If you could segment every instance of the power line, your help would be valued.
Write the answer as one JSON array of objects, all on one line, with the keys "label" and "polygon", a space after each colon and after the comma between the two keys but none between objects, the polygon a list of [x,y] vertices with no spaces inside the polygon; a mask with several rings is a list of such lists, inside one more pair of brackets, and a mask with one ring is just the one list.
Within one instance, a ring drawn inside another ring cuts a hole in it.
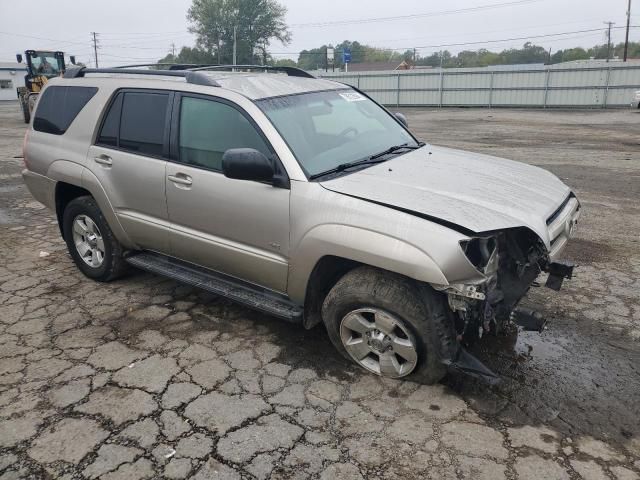
[{"label": "power line", "polygon": [[[414,48],[421,49],[426,49],[474,45],[481,45],[493,43],[499,43],[512,41],[527,40],[560,36],[596,32],[602,32],[603,28],[596,28],[592,29],[588,29],[555,33],[551,34],[545,34],[501,39],[467,42],[462,42],[445,44],[429,45],[405,47],[385,48],[380,48],[380,50],[394,50],[392,51],[409,50]],[[270,52],[271,55],[276,55],[317,54],[323,55],[325,52]],[[629,28],[640,28],[640,26],[634,25]],[[623,27],[611,27],[614,29],[625,28]]]},{"label": "power line", "polygon": [[291,24],[290,27],[318,27],[342,25],[359,24],[382,22],[400,20],[405,20],[429,17],[461,14],[485,10],[532,3],[538,2],[543,0],[518,0],[494,4],[483,5],[472,7],[459,9],[412,14],[405,15],[359,19],[333,21],[317,22]]},{"label": "power line", "polygon": [[[529,26],[498,29],[470,32],[464,32],[465,36],[472,36],[490,34],[505,32],[519,31],[537,29],[535,30],[545,29],[549,27],[556,27],[571,24],[588,24],[584,26],[591,26],[596,20],[580,20],[582,21],[577,21],[540,25]],[[444,35],[432,36],[406,37],[400,38],[396,37],[392,39],[378,39],[372,41],[376,42],[399,42],[423,40],[426,38],[442,38],[444,39],[461,36],[459,32]],[[360,43],[368,42],[364,38]],[[597,19],[598,25],[601,19]]]},{"label": "power line", "polygon": [[15,36],[27,38],[31,38],[41,40],[56,42],[59,44],[69,44],[86,45],[86,42],[81,42],[67,41],[58,39],[54,39],[48,38],[29,35],[13,33],[9,32],[0,31],[0,34],[5,35],[11,36]]}]

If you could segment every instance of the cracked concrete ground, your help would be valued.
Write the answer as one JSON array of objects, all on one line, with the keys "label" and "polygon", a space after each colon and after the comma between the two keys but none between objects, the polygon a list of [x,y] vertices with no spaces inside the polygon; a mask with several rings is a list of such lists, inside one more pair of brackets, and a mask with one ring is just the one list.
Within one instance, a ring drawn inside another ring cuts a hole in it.
[{"label": "cracked concrete ground", "polygon": [[569,254],[581,265],[574,280],[559,294],[535,288],[525,302],[550,316],[550,328],[541,335],[528,333],[484,341],[475,352],[504,377],[501,386],[491,387],[454,375],[435,387],[377,378],[355,368],[335,353],[321,327],[308,332],[234,305],[225,300],[163,278],[138,272],[110,284],[97,284],[80,275],[68,257],[53,215],[34,201],[22,185],[20,150],[24,128],[17,103],[0,104],[0,479],[37,478],[140,479],[144,478],[251,479],[362,479],[640,479],[640,280],[639,222],[640,116],[626,111],[598,112],[533,112],[506,110],[407,110],[411,125],[422,138],[438,143],[515,158],[549,168],[577,190],[586,212]]}]

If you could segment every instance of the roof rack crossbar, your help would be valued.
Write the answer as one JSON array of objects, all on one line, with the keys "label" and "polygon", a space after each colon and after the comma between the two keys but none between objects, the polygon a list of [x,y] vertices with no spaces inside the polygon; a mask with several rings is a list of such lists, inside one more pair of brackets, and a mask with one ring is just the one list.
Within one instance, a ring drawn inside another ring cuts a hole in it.
[{"label": "roof rack crossbar", "polygon": [[247,65],[230,65],[215,65],[199,67],[190,69],[194,71],[229,70],[239,69],[240,70],[254,70],[275,71],[279,71],[285,73],[289,76],[308,78],[317,78],[306,71],[296,67],[278,66]]},{"label": "roof rack crossbar", "polygon": [[186,82],[199,85],[219,87],[221,85],[205,74],[199,72],[187,70],[144,70],[140,69],[112,68],[95,69],[83,67],[77,68],[70,68],[65,71],[64,78],[74,78],[83,77],[87,74],[97,73],[102,74],[125,74],[144,75],[163,76],[180,77],[185,78]]}]

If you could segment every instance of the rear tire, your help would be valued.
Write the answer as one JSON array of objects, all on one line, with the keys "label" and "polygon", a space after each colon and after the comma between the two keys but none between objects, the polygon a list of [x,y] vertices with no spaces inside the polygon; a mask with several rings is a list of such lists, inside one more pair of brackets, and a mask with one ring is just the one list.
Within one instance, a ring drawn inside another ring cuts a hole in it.
[{"label": "rear tire", "polygon": [[436,383],[444,377],[447,370],[441,359],[455,344],[455,335],[445,298],[429,287],[403,276],[369,267],[359,267],[343,276],[331,290],[323,303],[322,316],[332,342],[341,354],[374,374],[394,378],[409,377],[413,380],[428,384]]},{"label": "rear tire", "polygon": [[83,196],[74,199],[66,207],[63,214],[63,235],[70,254],[79,270],[89,278],[103,282],[107,282],[119,277],[126,271],[126,263],[123,258],[123,248],[115,237],[102,213],[93,198],[89,196]]}]

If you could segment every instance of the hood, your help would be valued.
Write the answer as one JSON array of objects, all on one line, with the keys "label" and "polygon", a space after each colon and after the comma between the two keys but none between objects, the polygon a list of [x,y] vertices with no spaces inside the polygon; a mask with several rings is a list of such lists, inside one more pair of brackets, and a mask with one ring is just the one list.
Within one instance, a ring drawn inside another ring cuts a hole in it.
[{"label": "hood", "polygon": [[410,152],[369,168],[324,182],[322,186],[332,191],[439,219],[446,224],[453,224],[476,233],[523,226],[531,228],[549,248],[549,238],[546,221],[561,205],[570,193],[570,189],[554,175],[543,169],[522,163],[480,154],[429,145]]}]

